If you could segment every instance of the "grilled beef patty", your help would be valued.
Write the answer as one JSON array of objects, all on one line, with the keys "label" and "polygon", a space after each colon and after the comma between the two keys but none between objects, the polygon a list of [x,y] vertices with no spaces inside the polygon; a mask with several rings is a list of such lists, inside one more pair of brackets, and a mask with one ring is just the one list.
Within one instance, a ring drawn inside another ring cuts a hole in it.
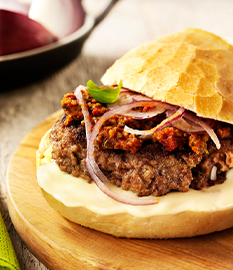
[{"label": "grilled beef patty", "polygon": [[[194,189],[200,189],[224,182],[226,178],[224,173],[231,167],[233,167],[233,149],[232,138],[227,138],[220,140],[222,146],[218,151],[210,139],[207,143],[207,150],[200,153],[196,153],[186,146],[184,149],[176,149],[172,151],[168,151],[164,145],[157,141],[150,140],[143,142],[139,150],[135,153],[118,149],[95,149],[95,159],[100,168],[107,177],[110,182],[126,190],[130,190],[134,192],[139,196],[143,196],[152,194],[156,196],[163,195],[171,191],[177,191],[186,192],[190,187]],[[81,121],[74,121],[67,125],[66,124],[67,115],[65,113],[61,118],[56,121],[51,131],[50,138],[53,147],[52,156],[62,171],[65,171],[77,177],[81,176],[88,181],[92,181],[86,169],[85,160],[87,152],[85,128]],[[218,176],[216,180],[210,180],[210,176],[213,166],[217,166],[217,174]]]}]

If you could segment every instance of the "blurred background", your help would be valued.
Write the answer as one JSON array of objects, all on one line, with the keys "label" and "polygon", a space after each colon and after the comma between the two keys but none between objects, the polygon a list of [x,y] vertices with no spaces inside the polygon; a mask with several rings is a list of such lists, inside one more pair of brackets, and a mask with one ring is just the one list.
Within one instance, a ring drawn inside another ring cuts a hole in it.
[{"label": "blurred background", "polygon": [[[216,0],[165,0],[161,1],[157,0],[120,0],[111,13],[92,34],[85,46],[83,52],[85,54],[98,55],[106,57],[119,57],[124,53],[131,48],[153,39],[172,33],[180,31],[186,28],[200,28],[214,33],[221,36],[231,36],[233,17],[232,19],[233,6],[231,1],[223,0],[222,1]],[[96,10],[109,1],[105,0],[87,0],[86,2],[88,9],[92,10],[91,5],[95,6]],[[102,38],[104,38],[104,47],[103,45]]]},{"label": "blurred background", "polygon": [[[64,94],[72,91],[80,84],[86,84],[89,79],[92,79],[96,84],[100,84],[100,78],[108,67],[117,59],[130,49],[141,44],[156,38],[188,28],[200,28],[214,33],[223,37],[233,37],[233,6],[232,1],[225,0],[129,0],[119,0],[115,5],[107,16],[96,27],[85,42],[80,55],[74,58],[72,61],[45,77],[36,81],[7,90],[1,89],[1,81],[4,77],[0,74],[0,175],[0,209],[14,246],[22,269],[31,270],[38,269],[42,270],[47,269],[43,264],[38,261],[24,245],[15,231],[8,213],[6,197],[6,171],[11,157],[22,139],[29,131],[54,112],[60,109],[60,102]],[[92,15],[97,17],[109,2],[109,0],[83,0],[82,3],[87,13]],[[11,80],[14,80],[15,73],[11,73]],[[0,45],[5,41],[0,36]],[[0,64],[5,60],[0,58]]]}]

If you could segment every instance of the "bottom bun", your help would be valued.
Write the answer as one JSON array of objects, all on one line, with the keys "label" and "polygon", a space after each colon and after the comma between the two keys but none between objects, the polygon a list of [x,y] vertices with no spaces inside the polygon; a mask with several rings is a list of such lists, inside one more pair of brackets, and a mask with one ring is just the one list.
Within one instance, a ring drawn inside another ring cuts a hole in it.
[{"label": "bottom bun", "polygon": [[[172,238],[189,237],[206,234],[226,229],[233,226],[233,199],[231,190],[233,190],[233,172],[232,170],[227,173],[227,180],[222,184],[207,188],[200,191],[190,189],[189,191],[184,193],[178,192],[172,192],[159,198],[159,203],[154,205],[146,206],[133,206],[120,203],[112,199],[100,191],[93,181],[91,184],[81,178],[77,178],[65,172],[62,172],[51,158],[51,146],[49,142],[49,130],[42,139],[37,154],[37,178],[43,194],[48,203],[63,216],[70,220],[83,226],[91,228],[117,237],[138,238],[158,238],[163,239]],[[120,188],[113,187],[114,191],[127,195],[132,197],[136,195],[129,191],[125,191]]]}]

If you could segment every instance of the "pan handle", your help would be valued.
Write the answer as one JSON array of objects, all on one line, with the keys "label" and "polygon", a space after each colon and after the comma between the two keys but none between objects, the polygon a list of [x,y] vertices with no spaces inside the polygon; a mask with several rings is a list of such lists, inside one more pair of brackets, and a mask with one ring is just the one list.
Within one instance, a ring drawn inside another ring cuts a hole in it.
[{"label": "pan handle", "polygon": [[111,0],[104,10],[102,11],[100,15],[98,15],[95,19],[93,28],[94,27],[95,27],[105,18],[112,8],[119,0]]}]

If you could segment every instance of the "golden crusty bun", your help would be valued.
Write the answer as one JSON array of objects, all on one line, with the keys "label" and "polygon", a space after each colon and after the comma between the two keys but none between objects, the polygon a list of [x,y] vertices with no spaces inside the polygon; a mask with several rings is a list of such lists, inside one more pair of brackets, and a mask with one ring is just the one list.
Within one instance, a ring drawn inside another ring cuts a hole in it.
[{"label": "golden crusty bun", "polygon": [[[42,139],[37,154],[37,178],[43,194],[48,203],[57,211],[66,218],[81,225],[106,233],[119,237],[138,238],[167,238],[188,237],[205,234],[226,229],[233,226],[233,199],[232,195],[233,185],[233,171],[229,171],[227,175],[227,179],[223,184],[210,187],[199,191],[191,189],[186,193],[174,192],[161,197],[158,204],[145,206],[133,206],[120,203],[112,199],[99,190],[93,181],[91,184],[81,178],[77,178],[67,173],[61,171],[57,165],[51,159],[51,146],[49,140],[49,130]],[[131,192],[113,186],[115,191],[127,196],[137,196]]]},{"label": "golden crusty bun", "polygon": [[124,87],[144,94],[157,100],[180,106],[195,112],[200,116],[224,121],[233,124],[233,46],[214,34],[202,30],[194,29],[189,29],[160,38],[134,49],[127,53],[113,64],[102,77],[102,83],[106,85],[115,85],[122,81]]}]

